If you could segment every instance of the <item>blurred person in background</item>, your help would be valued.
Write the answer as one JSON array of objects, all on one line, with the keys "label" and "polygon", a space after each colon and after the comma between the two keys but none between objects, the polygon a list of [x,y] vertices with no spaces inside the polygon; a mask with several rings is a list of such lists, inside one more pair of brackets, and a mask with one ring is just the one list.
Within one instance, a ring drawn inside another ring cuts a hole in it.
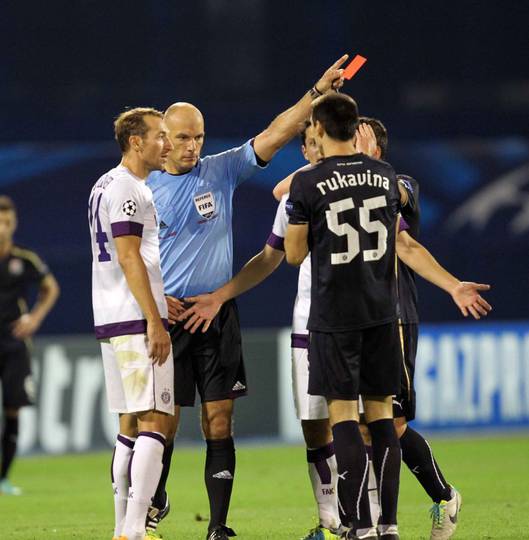
[{"label": "blurred person in background", "polygon": [[[1,441],[0,494],[9,495],[21,495],[21,490],[10,482],[8,475],[16,454],[19,425],[19,412],[21,407],[35,404],[35,387],[31,372],[31,338],[39,328],[58,298],[60,291],[56,280],[45,264],[35,252],[16,245],[13,238],[17,225],[17,213],[13,202],[8,196],[0,196],[0,378],[2,386],[3,406],[3,428]],[[38,291],[37,300],[29,311],[26,301],[31,287],[36,287]]]}]

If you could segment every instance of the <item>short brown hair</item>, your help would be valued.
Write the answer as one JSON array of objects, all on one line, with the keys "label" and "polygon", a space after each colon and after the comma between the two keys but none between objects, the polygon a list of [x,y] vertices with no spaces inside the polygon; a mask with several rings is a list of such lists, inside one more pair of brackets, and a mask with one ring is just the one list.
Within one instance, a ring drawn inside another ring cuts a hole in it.
[{"label": "short brown hair", "polygon": [[135,135],[144,137],[148,131],[148,127],[144,120],[144,116],[153,116],[163,118],[163,113],[153,108],[147,107],[137,107],[123,112],[114,120],[114,128],[115,138],[123,154],[129,150],[129,137]]},{"label": "short brown hair", "polygon": [[330,138],[341,141],[346,141],[354,137],[358,121],[358,110],[356,102],[349,96],[345,94],[335,93],[331,93],[320,97],[313,102],[312,119],[314,123],[318,121],[321,123],[326,133]]},{"label": "short brown hair", "polygon": [[5,195],[0,195],[0,211],[12,211],[16,213],[16,208],[12,199],[9,197]]}]

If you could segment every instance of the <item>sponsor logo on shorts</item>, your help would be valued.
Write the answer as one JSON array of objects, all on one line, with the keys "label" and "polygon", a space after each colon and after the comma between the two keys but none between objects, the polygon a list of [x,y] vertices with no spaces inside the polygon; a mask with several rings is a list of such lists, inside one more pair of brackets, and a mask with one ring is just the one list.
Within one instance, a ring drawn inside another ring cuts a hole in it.
[{"label": "sponsor logo on shorts", "polygon": [[166,404],[170,403],[171,399],[171,393],[166,389],[162,392],[161,397],[162,401],[165,405]]},{"label": "sponsor logo on shorts", "polygon": [[222,471],[212,475],[213,478],[229,480],[233,480],[233,476],[229,470],[224,470]]},{"label": "sponsor logo on shorts", "polygon": [[242,391],[246,389],[246,386],[239,381],[237,381],[234,386],[233,385],[232,391]]}]

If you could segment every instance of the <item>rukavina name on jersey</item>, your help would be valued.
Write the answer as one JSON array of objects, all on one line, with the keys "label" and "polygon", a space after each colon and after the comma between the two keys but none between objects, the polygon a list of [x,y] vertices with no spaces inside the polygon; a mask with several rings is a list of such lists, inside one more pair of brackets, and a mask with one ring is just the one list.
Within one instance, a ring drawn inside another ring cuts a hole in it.
[{"label": "rukavina name on jersey", "polygon": [[307,327],[310,331],[325,332],[338,332],[355,330],[388,323],[396,320],[397,306],[395,275],[395,238],[398,212],[400,208],[400,196],[395,172],[389,164],[359,153],[349,156],[329,156],[314,166],[295,174],[286,207],[291,225],[308,225],[307,240],[311,256],[311,287],[310,314]]},{"label": "rukavina name on jersey", "polygon": [[[382,188],[388,191],[390,186],[390,181],[388,177],[376,173],[372,174],[370,168],[365,172],[342,174],[335,170],[331,173],[335,176],[319,182],[315,185],[323,195],[327,194],[326,190],[335,191],[341,188],[355,187],[366,185],[372,187],[377,187]],[[357,164],[361,162],[355,162],[353,163],[344,163],[343,165]]]}]

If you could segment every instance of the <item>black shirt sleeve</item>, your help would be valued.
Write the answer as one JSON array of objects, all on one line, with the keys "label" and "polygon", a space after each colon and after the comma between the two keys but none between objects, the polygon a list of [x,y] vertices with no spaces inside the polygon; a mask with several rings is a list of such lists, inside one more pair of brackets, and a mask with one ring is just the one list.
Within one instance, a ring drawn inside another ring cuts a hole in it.
[{"label": "black shirt sleeve", "polygon": [[308,223],[310,214],[304,191],[303,190],[303,184],[300,173],[297,173],[292,180],[289,197],[286,203],[286,210],[289,217],[289,224],[304,224]]}]

